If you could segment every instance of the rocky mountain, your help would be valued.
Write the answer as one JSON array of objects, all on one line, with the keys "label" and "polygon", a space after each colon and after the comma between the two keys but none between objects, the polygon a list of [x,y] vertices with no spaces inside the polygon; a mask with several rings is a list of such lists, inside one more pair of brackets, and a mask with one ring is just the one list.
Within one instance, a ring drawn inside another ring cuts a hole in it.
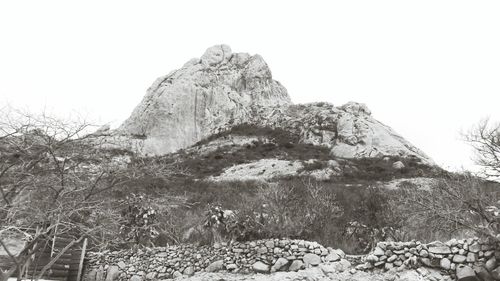
[{"label": "rocky mountain", "polygon": [[115,131],[110,134],[110,140],[144,155],[163,155],[187,148],[215,134],[227,131],[237,125],[244,124],[283,129],[292,132],[299,137],[299,142],[327,147],[333,156],[345,158],[382,158],[386,156],[411,157],[418,159],[422,164],[433,165],[434,161],[390,128],[373,118],[369,109],[363,104],[353,102],[337,107],[327,103],[293,104],[285,88],[277,81],[273,80],[271,72],[267,64],[260,55],[250,55],[246,53],[233,53],[228,45],[217,45],[207,49],[201,58],[192,59],[179,69],[173,71],[168,75],[158,78],[148,90],[142,101],[134,110],[129,118]]},{"label": "rocky mountain", "polygon": [[260,55],[251,56],[245,53],[232,53],[230,48],[225,45],[218,45],[208,49],[200,59],[192,59],[181,68],[163,77],[158,78],[149,89],[143,100],[135,109],[130,117],[120,126],[119,131],[125,135],[144,137],[144,148],[142,152],[149,154],[164,154],[188,147],[208,136],[249,120],[254,116],[256,109],[271,106],[284,106],[292,104],[284,86],[272,79],[271,71]]}]

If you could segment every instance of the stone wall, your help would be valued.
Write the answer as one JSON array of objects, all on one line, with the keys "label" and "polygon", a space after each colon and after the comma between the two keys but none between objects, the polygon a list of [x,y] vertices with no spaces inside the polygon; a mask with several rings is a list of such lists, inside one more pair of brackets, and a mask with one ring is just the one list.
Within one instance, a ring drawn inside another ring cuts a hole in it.
[{"label": "stone wall", "polygon": [[[367,270],[379,268],[386,270],[402,268],[418,268],[423,267],[440,269],[443,272],[459,280],[478,280],[472,278],[479,278],[482,280],[500,280],[500,267],[498,267],[498,261],[500,261],[500,250],[497,244],[476,238],[468,238],[470,239],[459,240],[453,239],[444,243],[438,241],[426,244],[423,244],[417,241],[405,242],[379,242],[373,251],[364,257],[364,263],[355,267],[361,270]],[[472,279],[463,279],[466,277]]]},{"label": "stone wall", "polygon": [[89,253],[87,257],[87,267],[85,277],[86,281],[137,280],[151,280],[173,278],[183,275],[192,275],[199,271],[213,272],[224,270],[237,273],[249,273],[253,272],[268,273],[278,271],[296,271],[311,266],[316,266],[322,263],[333,263],[339,269],[345,269],[351,266],[345,258],[344,252],[330,248],[326,248],[315,242],[310,242],[302,240],[276,239],[274,240],[261,240],[241,243],[235,242],[230,245],[223,243],[207,246],[198,247],[191,245],[185,245],[140,249],[136,251],[130,250],[113,252]]},{"label": "stone wall", "polygon": [[476,238],[461,240],[451,240],[447,242],[435,242],[424,244],[417,241],[403,242],[379,242],[372,252],[363,256],[346,256],[343,251],[324,247],[315,242],[285,239],[262,240],[240,243],[236,242],[231,244],[221,243],[210,246],[197,247],[192,245],[182,245],[112,252],[88,253],[85,281],[98,281],[127,280],[136,281],[174,278],[184,275],[192,275],[198,272],[210,272],[225,271],[237,273],[271,273],[277,271],[297,271],[308,267],[319,266],[322,270],[333,271],[362,271],[385,270],[401,271],[405,269],[416,269],[423,277],[430,271],[426,269],[439,270],[443,274],[459,280],[500,280],[500,250],[496,244]]}]

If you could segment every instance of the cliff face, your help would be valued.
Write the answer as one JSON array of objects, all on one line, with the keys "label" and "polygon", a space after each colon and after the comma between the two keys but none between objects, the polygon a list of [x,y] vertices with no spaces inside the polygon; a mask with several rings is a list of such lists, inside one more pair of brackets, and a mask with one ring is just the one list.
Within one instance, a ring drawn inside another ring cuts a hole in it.
[{"label": "cliff face", "polygon": [[143,100],[135,109],[129,118],[122,124],[118,130],[120,134],[135,136],[144,140],[143,153],[152,154],[163,154],[187,147],[207,137],[233,125],[245,122],[253,116],[255,109],[268,106],[282,106],[292,104],[285,88],[278,82],[273,80],[271,72],[262,57],[258,55],[251,56],[245,53],[232,53],[230,47],[223,45],[218,45],[208,49],[200,59],[192,59],[181,68],[163,77],[158,78],[148,90]]},{"label": "cliff face", "polygon": [[427,164],[433,164],[432,160],[389,127],[379,122],[371,116],[371,112],[365,105],[352,102],[339,107],[326,103],[318,103],[293,105],[285,88],[278,82],[272,79],[271,71],[261,56],[242,53],[233,53],[227,45],[216,45],[206,50],[200,59],[192,59],[181,68],[155,81],[140,104],[135,109],[129,118],[114,132],[115,140],[119,137],[121,143],[125,143],[142,154],[153,155],[162,155],[192,146],[199,141],[217,133],[228,130],[234,126],[243,123],[284,129],[300,135],[300,142],[329,147],[332,155],[347,158],[380,157],[388,156],[417,157]]}]

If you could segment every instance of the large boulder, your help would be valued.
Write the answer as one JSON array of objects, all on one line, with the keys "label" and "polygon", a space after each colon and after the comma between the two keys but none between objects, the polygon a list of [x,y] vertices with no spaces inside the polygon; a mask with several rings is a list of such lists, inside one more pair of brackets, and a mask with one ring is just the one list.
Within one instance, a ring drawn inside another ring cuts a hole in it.
[{"label": "large boulder", "polygon": [[464,265],[459,265],[458,267],[457,265],[456,272],[457,280],[460,281],[480,281],[478,277],[477,278],[476,273],[471,267]]},{"label": "large boulder", "polygon": [[130,279],[130,281],[141,281],[143,280],[141,276],[137,275],[133,275]]},{"label": "large boulder", "polygon": [[445,270],[450,270],[451,266],[451,262],[448,258],[444,258],[442,259],[441,259],[440,263],[440,267]]},{"label": "large boulder", "polygon": [[495,257],[494,257],[490,258],[490,259],[486,261],[485,266],[486,269],[491,272],[493,270],[498,266],[496,265],[498,265]]},{"label": "large boulder", "polygon": [[485,281],[493,281],[494,279],[490,273],[483,267],[482,266],[478,266],[474,268],[475,271],[477,276],[478,276],[480,280]]},{"label": "large boulder", "polygon": [[294,260],[289,267],[289,271],[297,271],[305,268],[305,266],[302,260]]},{"label": "large boulder", "polygon": [[324,258],[326,262],[333,262],[338,261],[342,258],[336,253],[333,253],[333,252],[329,254]]},{"label": "large boulder", "polygon": [[193,266],[189,266],[185,268],[183,272],[184,275],[190,276],[194,275],[195,271],[195,270]]},{"label": "large boulder", "polygon": [[275,272],[277,271],[284,270],[290,261],[285,258],[278,258],[276,262],[274,264],[271,269],[271,272]]},{"label": "large boulder", "polygon": [[321,259],[318,255],[310,253],[308,253],[304,255],[303,258],[302,258],[306,268],[310,266],[316,266],[320,264],[321,263]]},{"label": "large boulder", "polygon": [[447,255],[452,253],[450,247],[441,242],[437,241],[429,244],[428,245],[428,252],[432,253],[433,254],[443,255]]},{"label": "large boulder", "polygon": [[107,271],[105,281],[113,281],[117,280],[120,273],[119,267],[117,266],[110,266]]},{"label": "large boulder", "polygon": [[269,273],[271,267],[267,264],[264,263],[260,261],[256,261],[252,266],[254,272],[261,273]]},{"label": "large boulder", "polygon": [[500,280],[500,267],[499,267],[495,268],[495,269],[491,271],[491,275],[492,279],[496,280]]},{"label": "large boulder", "polygon": [[334,262],[331,264],[336,271],[340,272],[347,271],[352,266],[350,262],[349,261],[345,259],[341,259],[340,261],[336,262]]},{"label": "large boulder", "polygon": [[224,267],[224,261],[222,260],[218,260],[213,262],[205,269],[207,272],[216,272],[222,270]]}]

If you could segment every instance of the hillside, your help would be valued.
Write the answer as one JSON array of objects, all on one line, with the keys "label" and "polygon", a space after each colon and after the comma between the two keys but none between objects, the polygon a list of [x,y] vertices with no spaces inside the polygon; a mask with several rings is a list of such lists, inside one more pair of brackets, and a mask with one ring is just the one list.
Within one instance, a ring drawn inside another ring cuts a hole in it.
[{"label": "hillside", "polygon": [[261,56],[242,53],[233,53],[227,45],[218,45],[207,49],[200,59],[192,59],[181,68],[157,79],[148,90],[144,98],[131,115],[117,130],[108,133],[108,141],[118,146],[126,148],[143,155],[163,155],[190,147],[195,144],[216,134],[226,132],[238,125],[245,124],[287,131],[293,135],[296,142],[327,147],[333,156],[346,158],[383,158],[384,156],[415,157],[425,164],[434,165],[432,160],[421,151],[391,129],[373,118],[370,111],[365,105],[353,102],[337,107],[327,103],[293,104],[285,88],[278,82],[273,80],[271,71]]},{"label": "hillside", "polygon": [[[181,227],[186,239],[196,226],[194,217],[200,217],[207,205],[215,205],[232,210],[246,208],[271,198],[259,198],[282,188],[289,189],[290,200],[299,194],[303,204],[313,203],[309,189],[318,189],[327,198],[340,198],[343,215],[333,214],[330,210],[319,216],[323,219],[337,217],[345,224],[355,220],[370,225],[374,223],[389,226],[389,221],[380,222],[361,215],[374,210],[355,211],[348,200],[360,200],[369,205],[372,187],[394,190],[400,185],[411,184],[421,188],[447,176],[447,172],[436,166],[430,158],[387,126],[373,118],[370,110],[363,104],[352,102],[336,107],[329,103],[293,104],[284,86],[272,78],[271,70],[261,56],[233,52],[227,45],[217,45],[207,49],[201,58],[192,59],[179,69],[157,79],[128,119],[117,130],[101,130],[95,134],[107,147],[133,155],[132,166],[161,167],[167,174],[153,173],[134,181],[120,193],[125,196],[128,192],[152,194],[165,194],[178,196],[188,204],[192,204],[189,221],[194,221]],[[328,238],[333,229],[323,228],[315,234],[304,226],[298,229],[284,231],[292,237],[313,238],[329,244],[341,239],[339,233]],[[246,233],[241,238],[266,238],[285,230],[266,231],[259,233]],[[364,242],[357,246],[350,245],[350,251],[364,251]],[[285,208],[292,208],[284,200]],[[339,231],[346,226],[335,226]],[[239,202],[247,202],[245,207]]]},{"label": "hillside", "polygon": [[[497,226],[496,203],[500,197],[497,184],[466,174],[451,173],[435,165],[434,161],[388,126],[376,120],[366,105],[354,101],[338,107],[328,103],[293,104],[284,86],[273,79],[270,69],[261,56],[232,52],[228,46],[218,45],[208,49],[203,55],[155,81],[127,120],[117,129],[102,128],[90,134],[84,133],[89,125],[19,114],[5,119],[16,122],[0,124],[5,135],[0,135],[1,195],[0,222],[8,227],[6,233],[17,239],[21,235],[11,229],[46,229],[43,239],[61,234],[89,239],[86,276],[86,281],[151,280],[195,275],[192,280],[220,278],[239,280],[266,278],[253,273],[273,273],[271,280],[302,278],[308,276],[330,280],[350,278],[354,280],[448,280],[466,272],[470,278],[486,267],[488,275],[500,270],[495,259],[500,259],[491,229]],[[236,275],[216,273],[224,270]]]}]

